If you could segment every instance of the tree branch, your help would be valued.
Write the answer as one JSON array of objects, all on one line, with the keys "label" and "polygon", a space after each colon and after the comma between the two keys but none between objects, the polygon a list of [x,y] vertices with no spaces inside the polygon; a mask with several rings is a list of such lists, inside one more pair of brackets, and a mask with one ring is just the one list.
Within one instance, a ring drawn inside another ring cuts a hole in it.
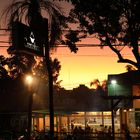
[{"label": "tree branch", "polygon": [[116,62],[121,63],[128,63],[137,67],[138,68],[139,67],[138,63],[135,62],[129,59],[127,59],[123,58],[123,57],[119,50],[115,49],[111,43],[110,40],[106,34],[106,39],[107,43],[112,51],[116,53],[118,57],[119,60]]}]

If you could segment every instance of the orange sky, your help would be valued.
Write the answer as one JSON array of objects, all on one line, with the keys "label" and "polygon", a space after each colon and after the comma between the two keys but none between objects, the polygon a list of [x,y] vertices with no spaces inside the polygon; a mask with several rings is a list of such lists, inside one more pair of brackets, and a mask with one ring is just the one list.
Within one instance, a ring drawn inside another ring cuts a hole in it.
[{"label": "orange sky", "polygon": [[[89,87],[91,81],[97,78],[101,81],[107,79],[108,74],[115,74],[123,72],[126,72],[125,66],[127,64],[117,63],[117,58],[115,54],[107,47],[105,47],[102,49],[101,49],[98,47],[80,47],[78,52],[76,54],[69,52],[71,51],[67,48],[61,47],[62,48],[57,48],[57,51],[51,56],[57,58],[61,63],[61,69],[60,73],[59,80],[63,80],[62,81],[61,85],[68,89],[70,89],[74,87],[76,87],[80,84],[84,84]],[[127,50],[124,50],[124,55],[130,58],[131,58],[131,53],[130,55],[129,49],[125,49]],[[6,48],[0,48],[0,54],[5,54],[6,52]]]},{"label": "orange sky", "polygon": [[[62,85],[67,88],[71,88],[79,85],[80,84],[84,84],[88,86],[89,87],[91,81],[97,78],[102,81],[103,80],[107,79],[108,74],[115,74],[123,72],[126,72],[125,66],[127,64],[117,63],[117,58],[115,54],[107,47],[103,48],[105,49],[96,48],[86,47],[84,48],[79,48],[79,50],[77,54],[72,54],[68,49],[64,48],[58,48],[56,53],[53,55],[58,58],[61,63],[62,66],[59,78],[61,80],[63,80]],[[127,57],[131,57],[130,53]],[[123,54],[129,54],[127,53],[129,52],[125,53]]]},{"label": "orange sky", "polygon": [[[125,68],[126,64],[123,64],[117,63],[117,58],[115,54],[107,47],[104,47],[104,49],[100,49],[99,47],[80,47],[78,52],[75,54],[71,53],[69,49],[67,48],[58,48],[56,52],[53,55],[53,57],[57,57],[61,63],[61,70],[59,78],[59,80],[63,80],[61,84],[63,86],[68,89],[75,87],[76,87],[80,84],[84,84],[88,86],[89,88],[89,83],[93,80],[97,78],[102,81],[103,80],[107,79],[107,75],[110,74],[115,74],[123,72],[127,71],[126,70]],[[88,44],[92,43],[96,44],[94,40],[92,38],[92,40],[87,39],[83,41],[84,44]],[[127,55],[127,57],[131,57],[131,55],[129,49],[125,49],[124,51],[124,55]],[[6,54],[6,48],[0,48],[0,55],[2,54]],[[2,0],[4,5],[4,2],[8,2],[11,0]],[[0,41],[3,40],[2,36],[0,36]]]}]

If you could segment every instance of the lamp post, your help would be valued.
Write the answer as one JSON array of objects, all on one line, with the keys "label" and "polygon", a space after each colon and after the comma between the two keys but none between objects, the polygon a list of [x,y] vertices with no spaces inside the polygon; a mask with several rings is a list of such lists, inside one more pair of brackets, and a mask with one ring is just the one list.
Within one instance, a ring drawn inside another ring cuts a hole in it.
[{"label": "lamp post", "polygon": [[[115,140],[115,132],[114,119],[114,110],[113,105],[114,107],[113,102],[113,98],[111,101],[111,111],[112,125],[112,139]],[[116,93],[115,88],[115,87],[117,83],[117,81],[115,80],[111,80],[111,84],[113,85],[114,89],[114,95],[116,95],[115,91]]]},{"label": "lamp post", "polygon": [[27,134],[27,140],[31,140],[31,133],[32,119],[32,108],[33,98],[32,87],[33,77],[31,75],[27,75],[26,78],[26,82],[28,86],[29,97],[28,100],[29,98],[28,105],[28,119]]}]

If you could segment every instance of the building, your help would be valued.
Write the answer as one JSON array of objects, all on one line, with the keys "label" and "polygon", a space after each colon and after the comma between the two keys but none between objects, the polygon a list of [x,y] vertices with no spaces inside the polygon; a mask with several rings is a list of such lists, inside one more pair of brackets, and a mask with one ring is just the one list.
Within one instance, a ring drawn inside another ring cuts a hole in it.
[{"label": "building", "polygon": [[[122,130],[125,124],[125,128],[126,126],[131,130],[129,131],[135,132],[138,127],[139,129],[140,124],[138,116],[140,115],[139,109],[140,109],[140,72],[138,71],[132,71],[128,72],[114,75],[108,75],[108,98],[110,101],[113,100],[114,108],[112,109],[117,110],[119,110],[120,120],[120,129]],[[112,80],[116,80],[116,83],[114,84],[113,85]]]},{"label": "building", "polygon": [[[72,90],[58,89],[60,90],[54,90],[54,118],[55,132],[60,132],[64,131],[71,132],[74,127],[82,127],[82,129],[86,129],[87,125],[91,127],[93,132],[96,132],[96,130],[100,130],[103,125],[108,127],[114,125],[114,133],[120,133],[123,128],[123,125],[128,125],[134,132],[140,124],[137,117],[140,116],[139,109],[139,100],[132,100],[132,98],[127,98],[133,95],[139,95],[139,81],[140,77],[139,72],[135,71],[130,72],[116,75],[108,75],[108,93],[102,90],[96,90],[90,89],[83,85],[80,86]],[[27,118],[29,99],[29,92],[24,82],[22,77],[16,80],[6,79],[1,79],[0,82],[0,130],[5,131],[20,131],[19,133],[23,131],[27,128]],[[47,81],[39,81],[35,80],[36,82],[32,89],[33,96],[32,117],[32,130],[34,130],[35,125],[37,130],[45,132],[49,131],[49,98],[47,85]],[[111,85],[111,79],[116,79],[117,81],[116,85]],[[114,120],[114,124],[112,124],[112,119]],[[113,107],[111,102],[113,101]],[[113,115],[111,114],[113,109]]]},{"label": "building", "polygon": [[[102,91],[100,93],[90,89],[83,85],[78,86],[80,87],[73,89],[75,90],[70,90],[60,89],[59,91],[55,91],[54,94],[54,101],[55,127],[55,131],[59,132],[65,127],[69,132],[71,128],[71,123],[74,123],[75,127],[80,125],[84,128],[85,128],[87,124],[92,125],[99,126],[104,123],[103,116],[104,115],[103,111],[109,111],[108,101],[107,103],[103,98],[102,95],[106,95],[106,93]],[[15,129],[16,126],[18,130],[22,129],[25,129],[27,126],[27,118],[29,99],[29,93],[25,84],[22,78],[14,80],[10,79],[1,79],[0,82],[0,121],[2,125],[0,127],[1,130],[7,130]],[[47,131],[49,128],[49,97],[47,88],[47,84],[43,81],[44,82],[39,82],[38,88],[35,84],[35,88],[33,88],[33,101],[32,112],[33,110],[32,116],[33,126],[36,125],[40,131]],[[97,113],[94,112],[96,111]]]}]

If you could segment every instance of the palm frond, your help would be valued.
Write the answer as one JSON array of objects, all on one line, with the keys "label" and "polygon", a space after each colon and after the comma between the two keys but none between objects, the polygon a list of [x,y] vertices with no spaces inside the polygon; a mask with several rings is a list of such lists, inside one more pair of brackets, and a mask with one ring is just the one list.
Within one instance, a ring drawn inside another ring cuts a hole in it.
[{"label": "palm frond", "polygon": [[[53,3],[48,0],[25,0],[21,1],[17,1],[13,3],[8,7],[6,9],[3,13],[4,16],[5,14],[5,19],[7,22],[8,29],[12,28],[12,23],[15,21],[25,22],[26,24],[31,26],[36,25],[34,26],[39,26],[43,19],[42,12],[41,14],[41,9],[42,9],[48,14],[49,28],[49,38],[50,46],[54,46],[54,44],[59,42],[61,39],[62,31],[62,27],[66,27],[66,21],[65,23],[66,18],[65,17],[62,13],[60,8]],[[46,26],[48,26],[47,24]]]}]

